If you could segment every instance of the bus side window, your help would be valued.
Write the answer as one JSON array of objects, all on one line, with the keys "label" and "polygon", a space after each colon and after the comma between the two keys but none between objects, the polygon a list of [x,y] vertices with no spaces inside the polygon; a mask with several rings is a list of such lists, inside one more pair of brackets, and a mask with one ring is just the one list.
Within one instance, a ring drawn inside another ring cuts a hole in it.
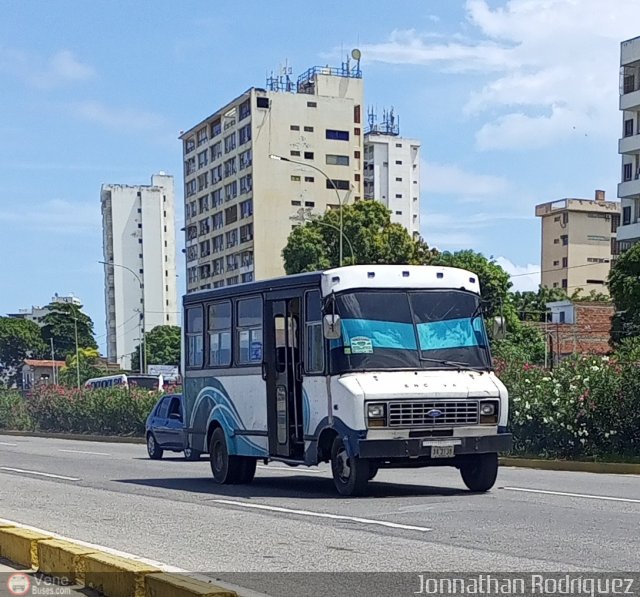
[{"label": "bus side window", "polygon": [[320,292],[316,290],[305,293],[305,371],[308,373],[322,373],[324,369],[324,340],[322,330],[322,320]]},{"label": "bus side window", "polygon": [[241,300],[237,301],[237,323],[236,327],[237,343],[237,364],[248,364],[261,363],[262,359],[262,299],[259,297]]},{"label": "bus side window", "polygon": [[187,344],[187,366],[193,368],[200,368],[203,364],[203,310],[201,306],[187,308],[186,318],[187,322],[186,328]]},{"label": "bus side window", "polygon": [[224,301],[209,306],[208,330],[209,334],[209,366],[227,366],[231,365],[231,301]]}]

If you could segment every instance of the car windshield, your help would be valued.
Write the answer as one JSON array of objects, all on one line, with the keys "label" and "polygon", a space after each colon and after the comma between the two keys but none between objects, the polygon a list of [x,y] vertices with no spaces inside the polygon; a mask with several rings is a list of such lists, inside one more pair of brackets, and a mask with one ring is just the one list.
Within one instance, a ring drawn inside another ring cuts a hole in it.
[{"label": "car windshield", "polygon": [[469,368],[487,370],[491,368],[487,337],[479,306],[479,296],[466,291],[440,289],[412,291],[359,291],[336,296],[336,311],[341,317],[341,338],[330,342],[331,367],[334,373],[358,370]]}]

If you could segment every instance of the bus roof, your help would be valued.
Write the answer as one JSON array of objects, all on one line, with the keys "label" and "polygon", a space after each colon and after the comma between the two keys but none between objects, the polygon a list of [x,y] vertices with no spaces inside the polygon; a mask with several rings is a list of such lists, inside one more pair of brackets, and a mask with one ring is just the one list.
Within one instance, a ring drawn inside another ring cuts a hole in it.
[{"label": "bus roof", "polygon": [[206,300],[237,297],[262,292],[300,287],[320,287],[323,296],[351,289],[376,288],[416,288],[461,289],[480,295],[480,288],[477,275],[466,270],[451,267],[410,265],[382,265],[374,264],[346,266],[323,271],[304,273],[212,289],[196,291],[183,296],[183,305],[198,303]]}]

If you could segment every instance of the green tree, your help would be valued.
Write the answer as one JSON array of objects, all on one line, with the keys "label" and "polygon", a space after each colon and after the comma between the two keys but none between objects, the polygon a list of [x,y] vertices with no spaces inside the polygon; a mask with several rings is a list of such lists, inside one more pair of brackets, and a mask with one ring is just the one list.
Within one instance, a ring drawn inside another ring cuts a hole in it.
[{"label": "green tree", "polygon": [[615,345],[625,338],[640,335],[640,243],[637,243],[621,255],[610,270],[608,282],[611,295],[616,311],[612,324],[612,341]]},{"label": "green tree", "polygon": [[[360,201],[354,204],[342,207],[343,227],[343,265],[358,264],[430,264],[435,258],[438,252],[429,248],[422,239],[413,239],[403,226],[391,222],[391,213],[378,201]],[[321,270],[339,266],[340,226],[340,210],[330,210],[323,215],[294,229],[289,236],[287,244],[282,252],[286,274]]]},{"label": "green tree", "polygon": [[[179,366],[181,353],[181,328],[177,326],[163,325],[155,327],[145,335],[146,347],[146,363],[154,365],[168,365]],[[139,363],[140,345],[138,345],[136,349],[132,354],[132,370],[139,371]]]},{"label": "green tree", "polygon": [[[75,347],[74,352],[66,356],[65,365],[60,371],[59,376],[59,384],[70,387],[76,387],[78,383],[78,368],[79,370],[79,379],[81,385],[89,379],[104,376],[108,374],[106,368],[100,364],[98,350],[94,348],[80,348],[78,351],[78,360],[76,360]],[[79,368],[76,366],[79,361]]]},{"label": "green tree", "polygon": [[75,324],[77,320],[78,348],[92,348],[97,349],[97,344],[94,337],[94,325],[90,317],[81,311],[82,307],[66,303],[52,303],[46,307],[49,311],[42,321],[42,337],[47,346],[53,337],[55,359],[64,359],[70,354],[75,352],[76,345],[75,332]]},{"label": "green tree", "polygon": [[546,303],[557,301],[568,300],[567,294],[563,289],[557,288],[548,288],[540,286],[538,292],[528,291],[517,291],[511,294],[511,299],[513,303],[520,321],[545,321],[545,315],[547,311]]},{"label": "green tree", "polygon": [[21,368],[25,359],[30,358],[40,358],[45,355],[46,347],[42,339],[40,328],[36,323],[24,319],[5,317],[0,317],[0,376],[8,386],[19,383],[21,375]]}]

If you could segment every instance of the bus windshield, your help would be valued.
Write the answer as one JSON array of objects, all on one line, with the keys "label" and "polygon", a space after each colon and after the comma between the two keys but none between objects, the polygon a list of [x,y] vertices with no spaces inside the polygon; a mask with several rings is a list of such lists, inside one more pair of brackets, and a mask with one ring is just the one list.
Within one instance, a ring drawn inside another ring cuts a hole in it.
[{"label": "bus windshield", "polygon": [[132,376],[127,377],[128,384],[130,388],[135,387],[152,390],[159,390],[159,379],[156,377]]},{"label": "bus windshield", "polygon": [[342,334],[340,339],[331,341],[330,350],[332,373],[362,370],[467,368],[471,369],[490,370],[491,366],[487,337],[477,295],[466,291],[433,289],[410,291],[356,291],[336,296],[336,312],[340,315]]}]

